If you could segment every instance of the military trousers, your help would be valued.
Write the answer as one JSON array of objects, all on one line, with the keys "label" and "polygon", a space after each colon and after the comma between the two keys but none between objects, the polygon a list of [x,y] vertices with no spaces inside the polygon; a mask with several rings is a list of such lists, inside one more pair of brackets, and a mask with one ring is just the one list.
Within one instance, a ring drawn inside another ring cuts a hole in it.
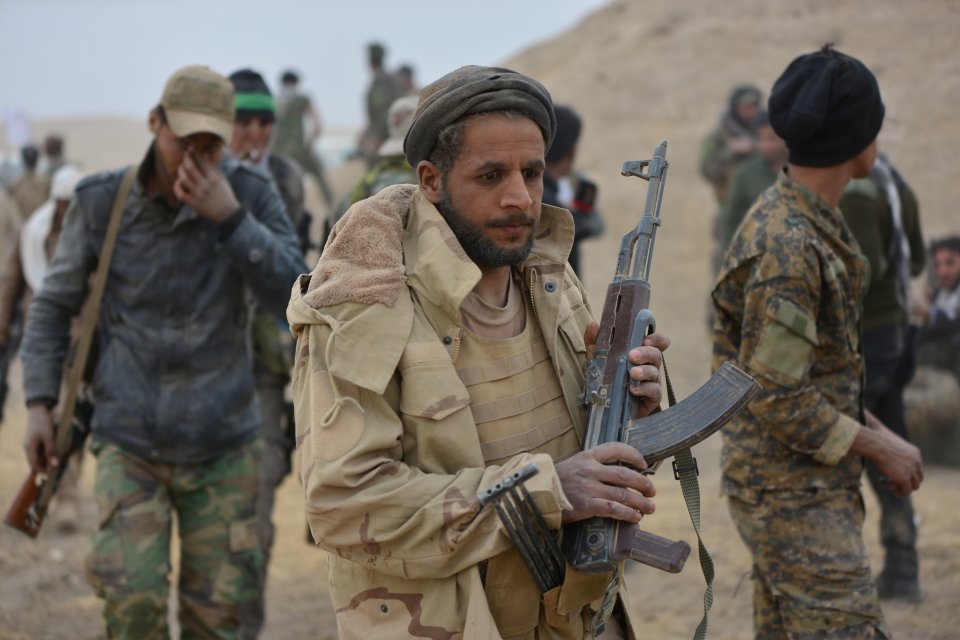
[{"label": "military trousers", "polygon": [[763,491],[754,504],[731,495],[729,499],[729,509],[741,537],[752,554],[754,590],[754,630],[757,640],[812,640],[816,639],[851,640],[889,638],[862,538],[864,507],[859,489],[812,489],[795,491]]},{"label": "military trousers", "polygon": [[[288,429],[286,405],[284,394],[287,378],[264,371],[257,371],[255,379],[261,414],[261,427],[260,432],[263,443],[263,452],[260,463],[259,488],[256,508],[257,534],[263,557],[263,564],[260,580],[260,598],[266,597],[266,579],[272,546],[275,538],[275,527],[272,520],[276,490],[291,470],[291,456],[294,444],[292,433],[292,429]],[[259,630],[263,624],[262,616],[255,626]]]},{"label": "military trousers", "polygon": [[255,514],[262,443],[258,439],[202,464],[176,465],[152,463],[111,444],[95,439],[90,448],[97,460],[95,491],[99,521],[98,530],[93,534],[87,564],[88,577],[98,596],[105,601],[103,610],[108,638],[168,639],[167,606],[171,568],[171,536],[174,513],[178,525],[180,548],[178,596],[181,638],[243,639],[256,637],[255,621],[262,618],[259,590],[263,559],[257,535]]}]

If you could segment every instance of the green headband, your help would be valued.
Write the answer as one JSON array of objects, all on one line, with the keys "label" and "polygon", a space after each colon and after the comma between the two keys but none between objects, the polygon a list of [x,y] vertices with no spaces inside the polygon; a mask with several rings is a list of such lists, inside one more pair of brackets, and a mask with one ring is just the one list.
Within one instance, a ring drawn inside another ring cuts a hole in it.
[{"label": "green headband", "polygon": [[264,111],[275,112],[275,105],[273,97],[269,94],[263,93],[241,93],[239,92],[235,94],[235,106],[237,111]]}]

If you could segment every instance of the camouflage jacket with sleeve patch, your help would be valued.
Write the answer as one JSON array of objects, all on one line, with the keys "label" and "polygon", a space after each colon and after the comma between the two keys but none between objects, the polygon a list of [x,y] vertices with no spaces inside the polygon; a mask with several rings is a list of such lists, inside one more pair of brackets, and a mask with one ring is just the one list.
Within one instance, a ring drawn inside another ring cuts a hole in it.
[{"label": "camouflage jacket with sleeve patch", "polygon": [[[318,544],[330,553],[330,587],[341,637],[427,638],[580,638],[586,635],[590,604],[598,605],[610,574],[590,576],[568,569],[565,583],[542,597],[491,507],[481,509],[475,495],[526,464],[536,462],[541,472],[526,484],[550,526],[559,527],[562,509],[570,508],[549,455],[520,453],[501,465],[485,466],[469,396],[454,367],[463,329],[459,306],[480,278],[479,269],[469,260],[435,207],[412,185],[396,185],[353,207],[334,229],[317,269],[295,285],[287,316],[298,340],[293,382],[297,430],[297,459],[304,491],[309,525]],[[583,384],[584,326],[593,317],[582,287],[565,260],[574,236],[569,212],[544,205],[533,251],[522,267],[525,299],[533,306],[577,432],[582,439],[585,415],[578,398]]]},{"label": "camouflage jacket with sleeve patch", "polygon": [[727,490],[749,500],[763,490],[858,486],[862,465],[861,458],[846,455],[862,423],[861,394],[864,368],[859,335],[861,301],[869,278],[869,267],[839,210],[798,184],[784,171],[750,210],[726,254],[712,296],[717,315],[714,327],[713,369],[729,359],[760,381],[764,391],[724,428],[722,462]]}]

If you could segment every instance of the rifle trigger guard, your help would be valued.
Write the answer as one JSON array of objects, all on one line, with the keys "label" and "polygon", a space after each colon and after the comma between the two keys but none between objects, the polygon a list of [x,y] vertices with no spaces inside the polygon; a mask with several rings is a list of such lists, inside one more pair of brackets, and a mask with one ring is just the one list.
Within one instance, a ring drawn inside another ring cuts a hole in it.
[{"label": "rifle trigger guard", "polygon": [[692,465],[687,467],[680,467],[675,459],[672,461],[672,465],[674,473],[674,478],[679,481],[681,473],[689,471],[694,471],[695,475],[699,477],[699,470],[697,461],[695,457],[691,457]]}]

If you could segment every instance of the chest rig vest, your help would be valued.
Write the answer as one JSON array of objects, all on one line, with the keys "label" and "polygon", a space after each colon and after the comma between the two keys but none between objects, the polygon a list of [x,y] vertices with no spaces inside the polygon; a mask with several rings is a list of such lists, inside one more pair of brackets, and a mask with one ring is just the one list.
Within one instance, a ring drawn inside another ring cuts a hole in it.
[{"label": "chest rig vest", "polygon": [[540,327],[527,305],[525,327],[520,334],[512,338],[497,340],[481,337],[468,330],[463,331],[456,370],[471,399],[471,408],[477,428],[486,465],[498,464],[519,453],[549,453],[557,462],[580,451],[580,445],[565,403],[561,387],[549,357]]}]

